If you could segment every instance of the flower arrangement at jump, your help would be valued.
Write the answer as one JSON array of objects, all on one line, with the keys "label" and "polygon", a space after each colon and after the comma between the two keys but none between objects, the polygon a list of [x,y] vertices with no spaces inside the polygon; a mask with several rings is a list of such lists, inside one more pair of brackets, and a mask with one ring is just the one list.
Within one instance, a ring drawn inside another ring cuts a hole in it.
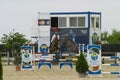
[{"label": "flower arrangement at jump", "polygon": [[14,59],[14,63],[16,66],[16,71],[20,71],[21,63],[21,53],[19,52],[15,54],[14,57],[15,61]]}]

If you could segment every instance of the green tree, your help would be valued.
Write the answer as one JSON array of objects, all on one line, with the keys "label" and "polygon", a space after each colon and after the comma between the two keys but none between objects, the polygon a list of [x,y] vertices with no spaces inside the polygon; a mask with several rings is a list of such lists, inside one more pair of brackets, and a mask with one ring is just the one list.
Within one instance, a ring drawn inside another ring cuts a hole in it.
[{"label": "green tree", "polygon": [[3,38],[2,36],[1,41],[4,45],[4,49],[5,47],[6,51],[10,52],[14,51],[12,52],[19,52],[20,51],[20,47],[25,44],[27,44],[31,41],[27,39],[24,37],[26,36],[17,32],[13,33],[10,32],[9,34],[3,34]]},{"label": "green tree", "polygon": [[113,31],[112,29],[112,34],[108,36],[110,37],[107,38],[107,41],[111,44],[120,44],[120,31],[118,31],[114,29]]},{"label": "green tree", "polygon": [[101,39],[102,41],[106,40],[108,36],[108,32],[106,31],[105,31],[101,33]]},{"label": "green tree", "polygon": [[105,31],[101,33],[101,38],[102,44],[108,44],[107,37],[108,39],[108,33],[109,32]]},{"label": "green tree", "polygon": [[0,80],[3,80],[3,69],[1,61],[1,54],[0,56]]},{"label": "green tree", "polygon": [[111,34],[107,34],[109,33],[106,31],[102,33],[101,34],[101,40],[104,41],[108,42],[110,44],[120,44],[120,31],[118,31],[115,29],[113,29]]},{"label": "green tree", "polygon": [[84,53],[81,53],[77,60],[76,65],[76,71],[81,74],[86,74],[87,70],[88,72],[89,67],[84,55],[82,54]]}]

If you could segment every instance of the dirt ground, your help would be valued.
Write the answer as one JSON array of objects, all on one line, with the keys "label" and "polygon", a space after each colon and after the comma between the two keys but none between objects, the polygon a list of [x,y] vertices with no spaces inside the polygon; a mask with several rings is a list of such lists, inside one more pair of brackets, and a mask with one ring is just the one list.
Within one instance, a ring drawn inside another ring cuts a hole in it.
[{"label": "dirt ground", "polygon": [[[70,67],[66,66],[63,67],[62,70],[60,70],[58,65],[53,65],[52,70],[51,70],[46,66],[42,66],[40,70],[37,69],[37,65],[35,68],[37,70],[33,71],[28,70],[22,71],[15,71],[15,66],[11,65],[13,66],[3,66],[3,80],[120,80],[120,78],[116,78],[119,76],[118,75],[104,74],[103,73],[102,77],[94,77],[80,78],[79,79],[78,74],[75,70],[75,66],[73,70],[70,69]],[[116,71],[114,70],[118,71],[119,68],[120,70],[120,67],[111,67],[113,68],[109,67],[102,67],[103,71],[108,71],[112,70]]]}]

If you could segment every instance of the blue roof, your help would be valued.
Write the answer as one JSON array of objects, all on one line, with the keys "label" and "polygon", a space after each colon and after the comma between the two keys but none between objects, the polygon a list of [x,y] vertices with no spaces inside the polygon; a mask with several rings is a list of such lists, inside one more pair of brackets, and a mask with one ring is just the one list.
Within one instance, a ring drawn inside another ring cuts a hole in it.
[{"label": "blue roof", "polygon": [[89,12],[52,12],[49,14],[54,15],[58,15],[71,14],[101,14],[101,12],[93,12],[87,11]]}]

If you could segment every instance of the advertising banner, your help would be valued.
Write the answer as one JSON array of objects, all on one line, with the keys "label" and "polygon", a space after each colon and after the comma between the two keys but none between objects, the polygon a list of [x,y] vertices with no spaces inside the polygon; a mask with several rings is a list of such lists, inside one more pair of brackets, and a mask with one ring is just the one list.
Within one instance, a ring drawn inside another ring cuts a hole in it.
[{"label": "advertising banner", "polygon": [[22,66],[21,64],[22,68],[23,69],[33,69],[32,60],[33,62],[32,53],[32,46],[22,46],[21,50],[22,52]]},{"label": "advertising banner", "polygon": [[34,59],[36,62],[40,62],[45,61],[43,62],[48,61],[53,61],[53,55],[51,54],[46,55],[38,54],[34,54]]},{"label": "advertising banner", "polygon": [[49,48],[48,48],[50,44],[50,13],[44,13],[38,12],[38,53],[42,53],[40,54],[44,53],[48,53],[47,54],[49,53]]},{"label": "advertising banner", "polygon": [[88,59],[86,60],[88,60],[89,68],[88,74],[90,75],[91,74],[101,74],[101,46],[99,45],[88,45],[87,48],[88,51],[87,56]]},{"label": "advertising banner", "polygon": [[[54,35],[57,35],[58,41],[59,46],[58,47],[60,52],[62,52],[62,54],[70,53],[70,52],[74,53],[78,53],[78,51],[79,49],[77,44],[88,44],[89,42],[89,36],[88,29],[86,28],[58,28],[57,32],[56,30],[55,32],[52,28],[50,34],[51,47],[52,46],[57,46],[53,44],[57,43],[55,41],[55,39],[53,39]],[[50,53],[54,53],[54,49],[53,51]],[[60,45],[60,49],[59,47]]]}]

